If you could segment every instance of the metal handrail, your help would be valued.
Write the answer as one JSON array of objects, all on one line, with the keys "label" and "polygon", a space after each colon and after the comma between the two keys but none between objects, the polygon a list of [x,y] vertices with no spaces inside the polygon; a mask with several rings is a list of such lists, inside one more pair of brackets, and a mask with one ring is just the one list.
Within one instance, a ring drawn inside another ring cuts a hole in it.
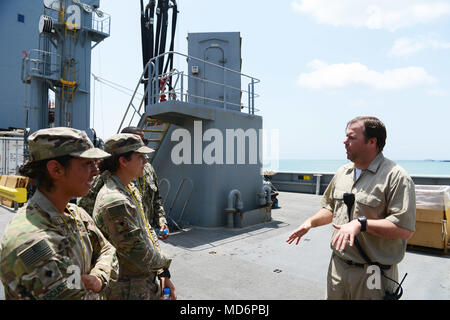
[{"label": "metal handrail", "polygon": [[108,35],[110,34],[110,27],[111,23],[110,22],[111,18],[109,14],[102,12],[102,16],[107,16],[102,19],[96,15],[98,14],[93,12],[92,15],[91,25],[92,29],[98,32],[101,32]]},{"label": "metal handrail", "polygon": [[170,182],[168,178],[162,178],[159,183],[159,189],[161,189],[163,182],[166,182],[168,187],[168,189],[165,195],[162,200],[163,207],[166,201],[171,188],[171,186]]},{"label": "metal handrail", "polygon": [[36,49],[32,49],[26,53],[26,57],[23,57],[22,68],[22,81],[32,75],[46,77],[60,73],[60,62],[61,58],[60,55],[53,52],[45,51]]},{"label": "metal handrail", "polygon": [[[254,114],[255,109],[254,104],[254,98],[260,96],[254,93],[254,85],[260,83],[260,80],[235,70],[227,68],[217,64],[210,62],[191,56],[173,51],[170,51],[159,55],[153,58],[147,63],[146,68],[150,65],[154,65],[157,69],[159,64],[159,59],[166,55],[172,54],[181,56],[187,58],[187,62],[189,59],[198,61],[221,69],[225,71],[233,73],[242,77],[249,78],[248,91],[244,90],[221,83],[216,82],[202,78],[190,76],[189,74],[183,75],[188,78],[192,78],[201,82],[214,84],[229,89],[238,91],[242,93],[247,93],[249,96],[249,113]],[[225,100],[219,100],[220,103],[229,104],[232,103]],[[153,85],[158,85],[160,81],[156,82],[153,77],[152,82]],[[186,96],[191,96],[188,92]],[[185,94],[182,90],[181,95]],[[159,99],[160,94],[156,95]],[[205,99],[210,99],[205,97],[201,97]],[[160,101],[156,98],[157,103]]]},{"label": "metal handrail", "polygon": [[205,60],[184,54],[176,52],[177,51],[170,51],[165,53],[164,53],[157,56],[151,59],[149,62],[153,60],[157,59],[167,54],[175,54],[183,56],[189,59],[198,60],[196,61],[202,62],[218,67],[227,71],[229,71],[238,75],[239,75],[252,79],[256,80],[257,82],[254,83],[258,83],[261,81],[258,79],[240,72],[235,70],[224,67],[220,65],[209,62]]},{"label": "metal handrail", "polygon": [[[202,96],[200,96],[192,94],[186,92],[185,94],[186,96],[201,99],[207,100],[215,102],[223,103],[225,101]],[[220,85],[227,88],[238,90],[241,92],[246,93],[251,93],[248,91],[239,89],[235,87],[229,86],[219,83],[205,79],[200,78],[202,81],[210,83]],[[180,99],[183,93],[182,88],[178,89],[174,88],[174,89],[168,92],[163,92],[159,93],[157,97],[160,98],[168,93],[179,93],[180,97]],[[242,107],[242,104],[239,104],[231,102],[227,102],[227,104]],[[179,72],[177,73],[173,73],[173,75],[182,75],[183,77],[183,72]],[[167,77],[171,73],[167,73],[167,74],[161,76],[161,78]],[[196,79],[200,79],[198,78],[187,75],[185,76],[187,77]],[[255,98],[259,97],[259,95],[255,93]],[[253,110],[260,111],[259,109],[255,108]],[[177,77],[176,84],[178,80],[178,78]],[[183,99],[180,100],[183,101]],[[250,83],[249,86],[251,85]]]},{"label": "metal handrail", "polygon": [[[194,188],[194,185],[193,180],[187,177],[184,177],[181,181],[179,185],[174,198],[167,214],[167,217],[171,219],[174,223],[176,219],[171,218],[170,216],[175,203],[178,198],[179,195],[182,187],[183,186],[185,181],[186,181],[190,182],[191,186],[191,188],[188,196],[185,201],[181,212],[177,220],[180,224],[186,207],[188,202],[189,202],[191,196]],[[176,226],[178,227],[177,223]]]},{"label": "metal handrail", "polygon": [[[178,100],[183,101],[189,97],[216,102],[223,104],[225,110],[228,105],[237,106],[241,109],[245,108],[245,105],[226,100],[225,94],[223,100],[219,100],[204,96],[191,94],[185,87],[184,78],[189,79],[193,79],[200,82],[219,86],[225,89],[232,90],[248,96],[248,104],[247,106],[249,114],[255,114],[259,109],[255,108],[255,98],[260,97],[255,91],[255,85],[261,82],[260,80],[235,70],[207,61],[191,56],[174,51],[169,51],[153,58],[145,65],[129,103],[119,127],[118,131],[119,133],[127,117],[131,107],[135,110],[131,117],[130,124],[137,112],[141,117],[141,110],[145,97],[149,98],[150,104],[159,104],[162,95],[168,95],[168,100]],[[159,60],[166,55],[180,56],[186,58],[186,61],[193,60],[219,68],[224,72],[228,72],[248,79],[247,90],[240,88],[234,87],[230,85],[194,76],[176,69],[171,70],[170,72],[159,75]],[[170,76],[176,76],[176,81],[174,82],[172,90],[168,91],[160,92],[159,88],[161,79],[167,78]],[[147,82],[147,86],[139,105],[138,109],[134,108],[136,96],[140,86]]]},{"label": "metal handrail", "polygon": [[[147,63],[142,72],[132,96],[126,110],[123,118],[119,126],[117,133],[119,133],[125,120],[128,114],[130,108],[133,103],[135,97],[141,84],[145,82],[142,81],[145,79],[145,75],[147,74],[148,67],[150,63]],[[139,110],[140,112],[141,107],[148,92],[148,85],[141,100]],[[133,119],[136,112],[136,110],[132,117]]]}]

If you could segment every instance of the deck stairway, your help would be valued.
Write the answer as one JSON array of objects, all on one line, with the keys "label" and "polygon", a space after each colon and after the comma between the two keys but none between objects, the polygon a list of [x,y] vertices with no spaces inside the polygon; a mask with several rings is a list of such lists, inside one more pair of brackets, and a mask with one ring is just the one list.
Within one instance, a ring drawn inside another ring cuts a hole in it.
[{"label": "deck stairway", "polygon": [[145,137],[148,141],[147,146],[155,150],[155,152],[150,153],[148,156],[148,160],[151,164],[158,151],[161,144],[165,137],[168,130],[169,130],[170,124],[150,117],[145,114],[141,118],[141,120],[138,125],[144,132]]}]

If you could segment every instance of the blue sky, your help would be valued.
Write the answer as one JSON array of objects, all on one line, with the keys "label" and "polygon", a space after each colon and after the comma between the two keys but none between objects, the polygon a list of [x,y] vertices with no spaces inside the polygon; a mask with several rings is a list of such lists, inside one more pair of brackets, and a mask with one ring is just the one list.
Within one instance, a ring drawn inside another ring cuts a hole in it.
[{"label": "blue sky", "polygon": [[[375,115],[387,125],[388,138],[384,154],[393,160],[450,159],[450,110],[448,101],[450,97],[450,1],[438,0],[299,0],[292,1],[242,0],[178,0],[179,12],[176,51],[187,53],[187,32],[218,32],[239,31],[242,38],[242,72],[262,80],[255,89],[260,96],[256,103],[266,129],[278,129],[280,134],[280,158],[317,159],[345,159],[344,140],[346,121],[360,115]],[[140,32],[139,1],[102,0],[99,8],[111,15],[111,36],[94,48],[92,55],[92,73],[130,89],[135,87],[142,70]],[[116,132],[130,97],[92,80],[93,124],[100,136],[106,138]]]}]

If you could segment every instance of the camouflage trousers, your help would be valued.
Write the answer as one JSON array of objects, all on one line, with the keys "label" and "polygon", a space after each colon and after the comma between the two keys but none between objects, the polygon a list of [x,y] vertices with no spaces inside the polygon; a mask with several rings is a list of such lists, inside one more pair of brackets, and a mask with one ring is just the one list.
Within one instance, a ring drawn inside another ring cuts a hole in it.
[{"label": "camouflage trousers", "polygon": [[111,282],[108,297],[109,300],[160,300],[160,286],[159,281],[155,274],[149,277],[141,278],[136,278],[120,277],[118,281],[114,282]]}]

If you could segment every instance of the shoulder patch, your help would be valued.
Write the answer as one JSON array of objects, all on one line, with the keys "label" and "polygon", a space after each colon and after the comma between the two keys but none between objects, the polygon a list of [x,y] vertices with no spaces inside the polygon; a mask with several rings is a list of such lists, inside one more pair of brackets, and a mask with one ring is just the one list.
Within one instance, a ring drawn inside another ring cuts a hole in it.
[{"label": "shoulder patch", "polygon": [[36,243],[19,253],[18,256],[23,262],[25,266],[30,267],[34,265],[37,262],[41,260],[48,255],[52,253],[52,251],[50,247],[45,239],[42,239]]}]

